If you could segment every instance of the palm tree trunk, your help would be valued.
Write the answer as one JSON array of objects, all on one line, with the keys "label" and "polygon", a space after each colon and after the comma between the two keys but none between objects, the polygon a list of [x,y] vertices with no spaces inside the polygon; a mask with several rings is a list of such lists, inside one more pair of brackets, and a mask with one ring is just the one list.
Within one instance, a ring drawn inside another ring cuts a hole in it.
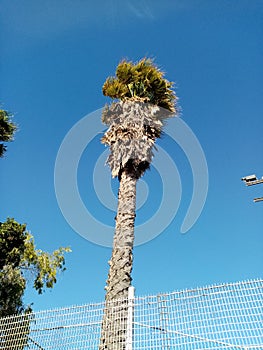
[{"label": "palm tree trunk", "polygon": [[106,302],[103,319],[100,346],[99,350],[124,350],[125,346],[127,329],[128,297],[128,290],[131,285],[131,276],[133,255],[132,255],[134,239],[134,228],[136,201],[136,186],[137,178],[134,170],[124,168],[121,172],[118,199],[118,209],[117,213],[112,255],[109,265],[110,265],[106,289]]}]

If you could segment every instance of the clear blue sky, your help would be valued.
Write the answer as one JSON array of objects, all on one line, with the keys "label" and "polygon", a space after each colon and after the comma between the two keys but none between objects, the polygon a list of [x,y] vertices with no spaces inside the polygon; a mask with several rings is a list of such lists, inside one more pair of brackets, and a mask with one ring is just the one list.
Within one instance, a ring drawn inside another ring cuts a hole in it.
[{"label": "clear blue sky", "polygon": [[[181,117],[197,136],[205,154],[209,171],[209,190],[204,210],[196,223],[187,234],[181,235],[180,228],[190,202],[193,186],[191,168],[182,150],[165,137],[157,143],[173,157],[182,181],[182,198],[177,215],[163,233],[148,243],[134,248],[133,284],[138,295],[252,278],[262,277],[263,261],[262,203],[253,203],[253,198],[263,196],[262,184],[249,189],[240,181],[241,177],[250,174],[263,175],[262,161],[263,61],[263,0],[231,0],[137,1],[121,0],[103,1],[1,0],[1,103],[4,108],[14,113],[14,120],[20,126],[14,142],[8,146],[6,157],[0,160],[1,222],[8,216],[27,224],[39,248],[51,251],[60,246],[70,246],[73,252],[67,256],[67,270],[60,278],[54,289],[39,297],[31,289],[27,292],[26,301],[33,301],[35,310],[103,300],[111,249],[94,244],[75,233],[63,216],[57,203],[54,186],[54,167],[58,149],[67,132],[84,116],[102,107],[107,101],[100,90],[107,76],[114,74],[115,67],[122,58],[137,60],[145,56],[154,57],[157,64],[167,72],[167,78],[176,82],[176,90],[182,110]],[[91,150],[87,147],[79,164],[78,184],[83,201],[99,222],[114,223],[114,213],[100,205],[93,191],[91,179],[96,157],[104,150],[96,137]],[[148,183],[149,197],[137,214],[137,223],[152,216],[161,198],[158,174],[153,170],[143,178]],[[114,180],[111,185],[116,194],[117,184]]]}]

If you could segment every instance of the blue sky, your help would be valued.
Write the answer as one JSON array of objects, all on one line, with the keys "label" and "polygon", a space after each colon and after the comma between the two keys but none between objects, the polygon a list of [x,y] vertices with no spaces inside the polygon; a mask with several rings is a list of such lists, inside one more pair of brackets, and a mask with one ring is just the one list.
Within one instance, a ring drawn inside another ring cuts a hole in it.
[{"label": "blue sky", "polygon": [[[165,135],[158,143],[172,158],[180,174],[182,185],[182,196],[179,208],[173,221],[159,236],[134,250],[133,282],[137,295],[253,278],[262,277],[263,266],[262,203],[253,203],[253,198],[262,196],[262,187],[246,188],[239,178],[250,174],[263,175],[262,164],[263,25],[263,1],[257,0],[145,1],[114,0],[90,2],[65,0],[61,1],[1,0],[1,103],[4,108],[14,113],[14,119],[20,128],[13,143],[9,144],[6,157],[0,160],[1,221],[10,216],[22,223],[27,223],[39,248],[51,251],[60,246],[70,246],[73,252],[67,256],[67,271],[61,275],[55,288],[39,297],[30,287],[26,295],[26,301],[33,301],[35,310],[103,300],[111,250],[88,241],[75,232],[63,217],[56,199],[54,184],[54,167],[59,148],[66,134],[82,118],[102,107],[108,100],[102,95],[101,88],[108,75],[113,75],[117,64],[123,57],[135,61],[145,56],[153,57],[158,65],[166,71],[168,79],[176,82],[176,92],[180,99],[181,116],[197,137],[205,154],[209,173],[209,190],[204,210],[195,225],[184,235],[179,232],[193,193],[193,180],[190,165],[183,151]],[[100,203],[93,189],[92,174],[97,159],[104,150],[97,135],[91,142],[81,157],[78,170],[78,185],[83,202],[99,222],[113,225],[115,213]],[[154,167],[140,184],[138,194],[144,204],[137,212],[137,223],[141,223],[152,216],[160,204],[162,196],[161,179]],[[116,195],[118,182],[114,180],[111,186]],[[166,173],[172,171],[167,163]]]}]

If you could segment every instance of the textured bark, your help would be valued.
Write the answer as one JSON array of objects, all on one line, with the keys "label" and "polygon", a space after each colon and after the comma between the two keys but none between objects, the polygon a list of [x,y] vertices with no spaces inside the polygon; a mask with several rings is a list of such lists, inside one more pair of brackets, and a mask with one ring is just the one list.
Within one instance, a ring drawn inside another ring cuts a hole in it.
[{"label": "textured bark", "polygon": [[106,289],[106,300],[112,300],[122,298],[126,298],[128,295],[128,289],[131,283],[132,259],[132,254],[134,239],[134,225],[135,217],[136,195],[136,184],[137,178],[125,169],[121,174],[118,198],[118,208],[113,246],[112,258],[109,263],[110,267]]},{"label": "textured bark", "polygon": [[120,183],[118,197],[118,210],[117,214],[112,256],[109,262],[110,267],[108,277],[106,289],[106,298],[100,345],[100,350],[108,349],[111,350],[125,350],[127,326],[127,306],[128,290],[131,284],[132,261],[133,257],[132,253],[134,241],[134,229],[136,198],[136,184],[137,178],[133,172],[124,169],[120,177]]}]

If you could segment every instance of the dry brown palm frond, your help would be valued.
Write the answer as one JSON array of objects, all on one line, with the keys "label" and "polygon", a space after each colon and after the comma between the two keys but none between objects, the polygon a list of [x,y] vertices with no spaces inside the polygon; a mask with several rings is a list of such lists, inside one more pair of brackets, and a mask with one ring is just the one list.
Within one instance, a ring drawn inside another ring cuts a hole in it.
[{"label": "dry brown palm frond", "polygon": [[140,169],[138,176],[141,176],[151,162],[153,157],[153,149],[156,138],[160,137],[162,128],[164,124],[164,120],[172,115],[157,106],[145,103],[139,100],[129,100],[117,102],[105,107],[102,121],[110,127],[108,129],[100,141],[109,146],[111,153],[107,161],[112,171],[112,177],[118,176],[120,171],[127,166],[133,164],[134,167]]}]

